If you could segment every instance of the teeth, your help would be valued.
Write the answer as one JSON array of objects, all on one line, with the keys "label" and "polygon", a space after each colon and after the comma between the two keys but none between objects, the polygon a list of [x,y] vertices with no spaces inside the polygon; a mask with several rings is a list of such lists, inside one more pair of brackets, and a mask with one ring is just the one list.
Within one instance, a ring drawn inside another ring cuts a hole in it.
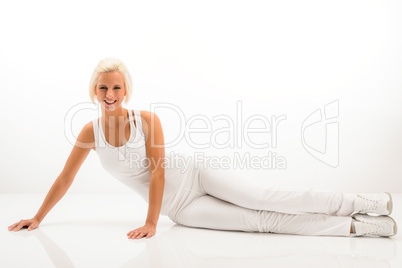
[{"label": "teeth", "polygon": [[114,101],[110,102],[105,100],[107,103],[111,103],[109,104],[116,102]]}]

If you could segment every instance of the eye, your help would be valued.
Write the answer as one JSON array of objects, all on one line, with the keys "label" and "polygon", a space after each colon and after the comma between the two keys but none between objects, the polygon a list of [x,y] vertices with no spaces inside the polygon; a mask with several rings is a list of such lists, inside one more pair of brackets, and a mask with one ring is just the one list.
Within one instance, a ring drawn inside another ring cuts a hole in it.
[{"label": "eye", "polygon": [[105,86],[101,86],[100,89],[106,89],[106,87]]},{"label": "eye", "polygon": [[113,89],[119,89],[121,88],[117,86]]}]

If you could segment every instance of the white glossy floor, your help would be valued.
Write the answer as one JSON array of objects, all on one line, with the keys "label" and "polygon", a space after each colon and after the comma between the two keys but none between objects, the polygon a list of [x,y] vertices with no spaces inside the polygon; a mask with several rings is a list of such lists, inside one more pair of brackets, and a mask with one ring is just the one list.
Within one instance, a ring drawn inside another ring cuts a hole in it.
[{"label": "white glossy floor", "polygon": [[[125,236],[127,232],[143,225],[147,209],[146,203],[135,195],[87,195],[67,194],[54,208],[41,224],[40,228],[29,232],[25,229],[18,232],[8,232],[7,227],[20,219],[33,217],[42,202],[45,195],[0,194],[1,219],[0,244],[0,267],[182,267],[336,267],[402,267],[402,232],[391,238],[362,238],[307,236],[221,231],[183,227],[175,224],[166,217],[161,216],[156,235],[150,239],[130,240]],[[393,194],[394,208],[392,215],[402,229],[402,194]]]}]

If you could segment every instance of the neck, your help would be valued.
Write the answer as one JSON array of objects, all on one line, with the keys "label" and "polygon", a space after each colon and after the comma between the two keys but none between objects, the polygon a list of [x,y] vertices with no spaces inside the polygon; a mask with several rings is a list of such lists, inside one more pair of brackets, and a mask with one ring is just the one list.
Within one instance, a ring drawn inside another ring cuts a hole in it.
[{"label": "neck", "polygon": [[124,123],[127,119],[128,122],[128,111],[122,107],[120,107],[114,111],[110,111],[106,109],[102,109],[102,116],[101,120],[105,123],[105,126],[107,126],[111,128],[117,127],[125,125]]}]

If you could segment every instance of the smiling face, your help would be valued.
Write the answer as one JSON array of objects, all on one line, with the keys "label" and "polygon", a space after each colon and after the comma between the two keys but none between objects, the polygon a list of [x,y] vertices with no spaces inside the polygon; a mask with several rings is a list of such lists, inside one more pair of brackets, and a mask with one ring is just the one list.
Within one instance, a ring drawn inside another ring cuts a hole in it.
[{"label": "smiling face", "polygon": [[95,92],[98,101],[102,108],[108,111],[114,111],[118,108],[120,108],[126,94],[125,82],[122,74],[118,71],[114,71],[112,72],[100,73],[98,77],[97,82],[95,88]]}]

